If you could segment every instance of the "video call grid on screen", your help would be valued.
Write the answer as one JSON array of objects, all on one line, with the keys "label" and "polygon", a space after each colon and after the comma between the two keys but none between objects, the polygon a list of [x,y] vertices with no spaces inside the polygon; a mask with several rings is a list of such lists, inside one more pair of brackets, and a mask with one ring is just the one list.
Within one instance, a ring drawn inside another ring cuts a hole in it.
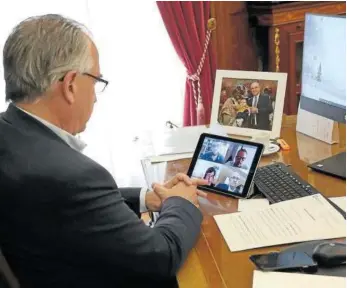
[{"label": "video call grid on screen", "polygon": [[208,181],[208,186],[215,187],[222,190],[241,194],[246,181],[256,153],[257,147],[245,144],[229,141],[210,138],[205,138],[200,151],[199,150],[199,155],[191,176],[194,178],[204,179]]}]

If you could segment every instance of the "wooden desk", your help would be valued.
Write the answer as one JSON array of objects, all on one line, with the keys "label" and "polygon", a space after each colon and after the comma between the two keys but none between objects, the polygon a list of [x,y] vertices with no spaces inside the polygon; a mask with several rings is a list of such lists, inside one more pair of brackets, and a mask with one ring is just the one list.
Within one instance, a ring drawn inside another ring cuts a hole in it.
[{"label": "wooden desk", "polygon": [[[181,288],[199,287],[200,288],[209,287],[213,288],[226,287],[248,288],[252,287],[253,272],[254,268],[252,264],[248,259],[251,254],[267,252],[284,246],[256,249],[248,251],[238,252],[231,253],[214,220],[213,215],[225,213],[225,211],[233,212],[237,211],[238,200],[223,196],[210,193],[204,203],[200,203],[204,216],[201,235],[195,247],[182,267],[178,275],[178,278]],[[282,136],[288,143],[292,147],[290,151],[278,153],[272,156],[266,157],[261,161],[261,165],[267,164],[273,161],[280,161],[292,165],[293,170],[326,196],[344,196],[346,193],[346,182],[342,180],[311,171],[307,167],[307,162],[313,162],[319,159],[325,158],[345,150],[345,144],[346,134],[345,125],[341,125],[340,130],[341,143],[334,145],[330,145],[323,143],[301,134],[295,132],[295,116],[290,116],[285,118],[282,128]],[[167,177],[170,177],[177,173],[178,166],[185,173],[191,160],[181,160],[178,165],[171,163],[168,168]]]}]

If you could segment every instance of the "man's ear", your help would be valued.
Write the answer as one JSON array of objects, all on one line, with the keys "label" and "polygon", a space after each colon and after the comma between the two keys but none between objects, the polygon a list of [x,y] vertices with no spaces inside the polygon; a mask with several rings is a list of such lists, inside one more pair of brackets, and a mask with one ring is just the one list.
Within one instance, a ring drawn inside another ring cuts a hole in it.
[{"label": "man's ear", "polygon": [[70,105],[74,103],[75,101],[75,97],[77,90],[76,79],[77,75],[77,71],[69,71],[69,72],[65,74],[64,79],[61,81],[63,82],[62,85],[63,95],[65,99]]}]

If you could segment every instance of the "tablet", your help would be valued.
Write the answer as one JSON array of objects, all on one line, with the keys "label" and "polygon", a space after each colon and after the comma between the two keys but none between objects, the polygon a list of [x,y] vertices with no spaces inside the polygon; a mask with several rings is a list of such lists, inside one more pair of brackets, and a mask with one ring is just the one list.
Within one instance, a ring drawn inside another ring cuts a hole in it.
[{"label": "tablet", "polygon": [[247,198],[260,159],[264,148],[263,144],[203,133],[200,138],[187,174],[193,178],[204,179],[208,181],[208,185],[201,186],[200,188],[209,191],[240,198]]}]

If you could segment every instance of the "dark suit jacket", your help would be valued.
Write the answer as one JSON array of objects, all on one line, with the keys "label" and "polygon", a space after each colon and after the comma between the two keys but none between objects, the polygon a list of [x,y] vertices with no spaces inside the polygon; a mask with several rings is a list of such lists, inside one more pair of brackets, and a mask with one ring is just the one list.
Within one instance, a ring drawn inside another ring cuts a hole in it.
[{"label": "dark suit jacket", "polygon": [[[270,130],[270,123],[269,116],[273,111],[272,103],[269,95],[261,93],[259,96],[257,107],[258,109],[258,114],[250,114],[251,126],[251,128],[265,130]],[[251,97],[247,99],[247,104],[251,107],[252,107],[253,97]],[[253,118],[254,116],[255,115],[255,116],[257,120],[257,124],[255,127]]]},{"label": "dark suit jacket", "polygon": [[201,212],[191,203],[180,197],[169,198],[163,204],[160,216],[154,229],[147,227],[139,217],[139,196],[140,188],[119,189],[110,174],[101,166],[87,157],[71,148],[51,130],[35,119],[11,105],[0,117],[0,247],[23,287],[45,288],[90,287],[169,287],[167,280],[172,279],[194,245],[199,234],[202,217]]}]

